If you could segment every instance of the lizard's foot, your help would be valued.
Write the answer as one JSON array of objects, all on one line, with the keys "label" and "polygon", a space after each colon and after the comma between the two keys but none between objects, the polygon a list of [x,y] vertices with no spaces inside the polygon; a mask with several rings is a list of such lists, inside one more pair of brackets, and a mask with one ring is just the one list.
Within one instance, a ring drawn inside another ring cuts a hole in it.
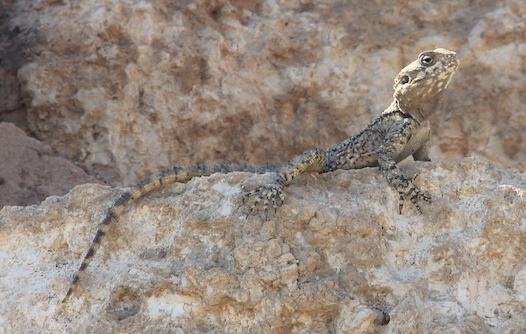
[{"label": "lizard's foot", "polygon": [[264,212],[266,217],[270,206],[275,209],[282,204],[285,198],[282,186],[275,184],[267,184],[267,185],[259,187],[251,191],[246,193],[243,202],[244,202],[248,199],[253,198],[252,203],[249,209],[249,214],[255,211],[261,203],[263,212]]},{"label": "lizard's foot", "polygon": [[421,209],[417,201],[418,199],[423,200],[427,202],[431,202],[431,197],[427,193],[423,192],[416,187],[411,181],[407,181],[407,183],[403,186],[398,185],[397,190],[400,196],[399,199],[399,211],[401,215],[405,198],[408,197],[411,202],[421,214]]}]

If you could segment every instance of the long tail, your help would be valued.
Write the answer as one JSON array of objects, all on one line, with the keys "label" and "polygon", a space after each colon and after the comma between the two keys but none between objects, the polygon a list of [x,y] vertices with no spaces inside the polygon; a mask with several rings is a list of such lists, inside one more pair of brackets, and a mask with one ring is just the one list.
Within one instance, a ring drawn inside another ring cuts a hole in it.
[{"label": "long tail", "polygon": [[70,286],[62,302],[65,302],[73,292],[80,278],[92,260],[100,245],[102,237],[106,234],[107,229],[110,224],[119,218],[123,211],[132,203],[146,194],[167,185],[177,182],[187,182],[195,177],[211,175],[215,173],[227,173],[237,171],[243,171],[261,174],[278,170],[282,165],[266,165],[210,164],[200,164],[202,165],[179,166],[163,170],[148,177],[135,184],[131,189],[125,192],[119,197],[114,202],[100,223],[97,231],[89,249],[85,256],[83,261],[79,268],[71,280]]}]

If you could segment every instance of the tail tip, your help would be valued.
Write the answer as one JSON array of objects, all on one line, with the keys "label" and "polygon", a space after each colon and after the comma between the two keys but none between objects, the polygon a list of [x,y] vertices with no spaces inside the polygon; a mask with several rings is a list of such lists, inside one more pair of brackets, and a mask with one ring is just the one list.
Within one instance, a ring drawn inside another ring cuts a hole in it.
[{"label": "tail tip", "polygon": [[72,293],[73,291],[72,287],[70,287],[67,292],[65,296],[62,300],[62,303],[65,303],[68,299]]}]

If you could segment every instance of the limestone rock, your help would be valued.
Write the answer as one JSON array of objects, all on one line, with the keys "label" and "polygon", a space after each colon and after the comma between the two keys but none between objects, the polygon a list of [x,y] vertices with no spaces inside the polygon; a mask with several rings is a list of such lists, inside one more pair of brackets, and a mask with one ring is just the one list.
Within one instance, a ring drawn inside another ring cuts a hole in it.
[{"label": "limestone rock", "polygon": [[70,161],[58,156],[48,145],[29,137],[21,130],[9,123],[0,123],[0,159],[1,163],[0,174],[0,207],[6,205],[29,205],[39,203],[46,198],[52,195],[64,195],[76,185],[92,182],[98,182],[95,178],[88,175],[80,168]]},{"label": "limestone rock", "polygon": [[504,169],[482,158],[469,158],[463,160],[435,163],[412,163],[402,167],[408,176],[419,171],[415,183],[433,196],[433,203],[422,203],[422,215],[407,203],[401,216],[397,211],[397,196],[377,169],[370,169],[301,176],[286,189],[286,203],[266,220],[259,216],[247,218],[242,203],[243,190],[265,182],[269,175],[235,173],[194,179],[188,183],[168,186],[139,200],[111,227],[79,288],[66,304],[59,303],[96,230],[96,224],[120,190],[94,184],[79,185],[64,197],[49,197],[38,207],[4,207],[0,212],[0,265],[2,269],[0,296],[0,333],[375,333],[523,333],[526,329],[526,175],[513,169]]},{"label": "limestone rock", "polygon": [[459,72],[453,80],[442,111],[434,117],[434,144],[431,157],[439,160],[458,158],[474,153],[525,171],[526,152],[523,126],[526,122],[526,78],[524,74],[526,5],[523,0],[484,0],[441,3],[423,0],[404,2],[385,0],[371,2],[327,1],[218,0],[168,1],[4,0],[0,28],[4,34],[0,41],[6,48],[0,55],[0,112],[27,108],[29,129],[63,156],[82,163],[114,184],[129,185],[164,167],[205,162],[272,163],[284,161],[306,149],[330,147],[360,129],[390,103],[392,82],[397,72],[423,50],[442,47],[457,51],[462,59]]}]

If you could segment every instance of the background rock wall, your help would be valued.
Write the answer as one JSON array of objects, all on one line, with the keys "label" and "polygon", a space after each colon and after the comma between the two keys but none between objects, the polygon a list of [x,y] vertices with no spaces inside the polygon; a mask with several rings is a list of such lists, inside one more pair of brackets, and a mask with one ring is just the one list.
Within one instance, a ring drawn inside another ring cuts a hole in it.
[{"label": "background rock wall", "polygon": [[129,185],[158,170],[169,166],[207,162],[274,163],[286,160],[306,149],[333,145],[361,128],[390,103],[393,79],[399,70],[424,50],[441,47],[457,51],[462,59],[459,73],[454,77],[442,111],[434,117],[434,144],[431,157],[439,160],[459,158],[472,154],[483,155],[506,166],[525,169],[526,153],[523,127],[526,122],[526,4],[521,0],[452,1],[444,4],[427,1],[400,2],[389,0],[370,2],[328,1],[112,1],[20,0],[5,2],[1,19],[2,45],[0,64],[0,119],[16,122],[65,157],[82,164],[87,171],[114,185]]},{"label": "background rock wall", "polygon": [[0,206],[7,205],[28,205],[38,203],[51,195],[60,194],[65,194],[77,184],[98,182],[95,178],[89,176],[80,168],[70,161],[63,158],[54,153],[51,147],[35,139],[29,137],[20,129],[9,123],[0,123],[0,159],[2,166],[0,170]]}]

